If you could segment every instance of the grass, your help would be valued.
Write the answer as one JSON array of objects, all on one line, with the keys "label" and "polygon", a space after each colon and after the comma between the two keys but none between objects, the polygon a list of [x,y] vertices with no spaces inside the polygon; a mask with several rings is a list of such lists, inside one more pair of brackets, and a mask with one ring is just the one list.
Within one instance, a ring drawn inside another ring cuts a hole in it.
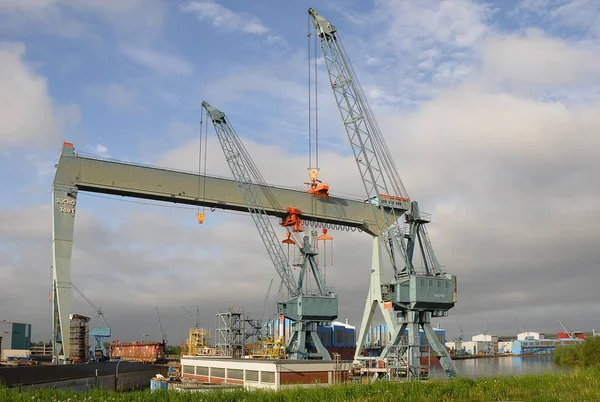
[{"label": "grass", "polygon": [[173,391],[140,391],[121,393],[98,390],[82,393],[54,390],[25,391],[21,393],[0,388],[0,402],[9,401],[20,401],[35,402],[40,401],[93,402],[138,401],[167,402],[192,401],[196,402],[229,401],[281,401],[412,401],[518,401],[600,401],[600,366],[587,368],[580,368],[569,374],[544,373],[520,376],[477,379],[462,378],[454,380],[444,380],[424,382],[400,383],[379,382],[367,385],[342,385],[325,388],[296,388],[278,392],[258,391],[237,391],[201,393],[180,393]]}]

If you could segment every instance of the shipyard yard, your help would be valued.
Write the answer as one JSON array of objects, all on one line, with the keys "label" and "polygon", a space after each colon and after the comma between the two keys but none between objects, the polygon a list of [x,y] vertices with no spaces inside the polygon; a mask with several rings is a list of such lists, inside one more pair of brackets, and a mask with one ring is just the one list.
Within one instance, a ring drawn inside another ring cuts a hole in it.
[{"label": "shipyard yard", "polygon": [[[18,2],[0,0],[0,25],[8,40],[0,43],[0,134],[0,167],[16,201],[0,198],[0,400],[71,400],[83,395],[92,400],[191,400],[198,392],[207,397],[255,400],[597,400],[600,363],[599,235],[600,193],[597,180],[600,118],[600,48],[595,45],[598,33],[581,21],[600,10],[525,1],[512,5],[470,0],[420,2],[384,0],[366,4],[247,4],[241,1],[185,0],[179,4],[158,0]],[[528,26],[537,18],[547,23]]]}]

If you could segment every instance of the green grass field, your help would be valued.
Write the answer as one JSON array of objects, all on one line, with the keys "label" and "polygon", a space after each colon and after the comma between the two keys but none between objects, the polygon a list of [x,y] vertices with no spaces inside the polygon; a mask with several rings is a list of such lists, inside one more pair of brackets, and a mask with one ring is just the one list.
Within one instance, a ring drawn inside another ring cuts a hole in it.
[{"label": "green grass field", "polygon": [[367,385],[342,385],[325,388],[291,389],[278,392],[248,391],[197,393],[181,393],[173,391],[141,391],[122,393],[97,390],[86,393],[82,393],[52,390],[42,390],[33,392],[22,392],[0,389],[0,401],[64,401],[68,402],[85,401],[95,402],[132,401],[192,401],[196,402],[229,401],[336,401],[453,401],[600,401],[600,366],[580,368],[569,374],[558,374],[550,373],[508,377],[499,377],[480,379],[468,379],[444,380],[423,382],[399,383],[380,382]]}]

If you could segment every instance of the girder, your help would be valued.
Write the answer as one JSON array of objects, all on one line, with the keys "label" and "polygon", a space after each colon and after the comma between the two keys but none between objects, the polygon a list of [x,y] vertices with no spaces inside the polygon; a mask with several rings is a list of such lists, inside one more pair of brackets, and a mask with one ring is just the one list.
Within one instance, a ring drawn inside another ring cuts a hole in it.
[{"label": "girder", "polygon": [[[54,186],[70,187],[81,191],[109,194],[183,204],[204,206],[218,209],[247,212],[247,206],[235,180],[186,172],[163,168],[145,166],[128,163],[76,156],[72,145],[68,144],[63,147],[56,170]],[[373,235],[377,233],[377,226],[369,204],[362,201],[339,197],[332,197],[328,199],[318,199],[303,191],[269,185],[268,192],[263,190],[258,193],[268,215],[280,218],[287,217],[286,207],[294,206],[302,211],[301,220],[310,221],[359,229]],[[270,198],[264,197],[265,192],[269,194]]]}]

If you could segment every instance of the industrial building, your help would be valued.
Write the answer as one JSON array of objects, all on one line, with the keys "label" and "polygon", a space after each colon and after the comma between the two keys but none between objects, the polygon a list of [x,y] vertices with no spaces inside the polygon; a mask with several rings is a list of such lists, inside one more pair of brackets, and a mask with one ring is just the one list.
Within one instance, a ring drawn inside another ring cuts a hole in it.
[{"label": "industrial building", "polygon": [[526,332],[519,333],[517,336],[517,340],[538,340],[546,338],[544,333],[533,332],[531,331],[526,331]]},{"label": "industrial building", "polygon": [[0,360],[7,360],[10,358],[30,357],[31,339],[31,324],[10,322],[4,320],[0,322]]},{"label": "industrial building", "polygon": [[[356,347],[356,328],[347,322],[334,321],[329,325],[322,325],[317,327],[317,334],[323,345],[331,355],[335,353],[339,354],[342,360],[353,360]],[[286,318],[282,319],[274,319],[267,324],[267,328],[268,336],[275,337],[284,337],[287,341],[292,334],[292,329],[293,321]]]},{"label": "industrial building", "polygon": [[488,334],[484,333],[484,334],[473,335],[471,341],[476,342],[492,342],[497,343],[498,341],[498,336]]},{"label": "industrial building", "polygon": [[584,340],[577,338],[574,339],[570,338],[563,339],[542,339],[520,340],[516,340],[512,342],[512,354],[524,356],[529,355],[550,355],[554,354],[555,348],[559,346],[570,345],[581,343]]},{"label": "industrial building", "polygon": [[338,361],[298,360],[259,360],[219,357],[185,356],[181,359],[183,377],[199,381],[220,384],[231,384],[242,385],[247,389],[265,389],[278,390],[301,385],[319,385],[324,386],[348,381],[348,374],[351,367],[351,362]]}]

